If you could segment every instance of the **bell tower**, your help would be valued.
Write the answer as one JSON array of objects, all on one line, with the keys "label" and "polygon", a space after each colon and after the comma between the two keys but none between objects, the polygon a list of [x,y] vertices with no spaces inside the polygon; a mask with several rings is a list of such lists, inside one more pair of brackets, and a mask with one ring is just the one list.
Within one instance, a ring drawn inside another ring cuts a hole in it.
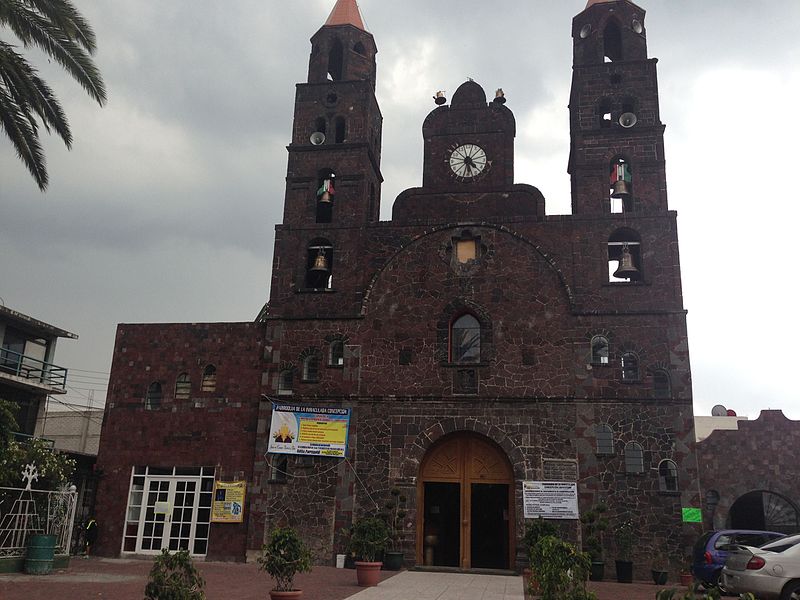
[{"label": "bell tower", "polygon": [[664,126],[660,121],[656,67],[657,59],[648,58],[644,10],[628,0],[589,0],[586,9],[574,18],[572,28],[574,53],[570,111],[571,143],[569,166],[572,189],[572,211],[574,215],[657,213],[667,211],[663,134]]}]

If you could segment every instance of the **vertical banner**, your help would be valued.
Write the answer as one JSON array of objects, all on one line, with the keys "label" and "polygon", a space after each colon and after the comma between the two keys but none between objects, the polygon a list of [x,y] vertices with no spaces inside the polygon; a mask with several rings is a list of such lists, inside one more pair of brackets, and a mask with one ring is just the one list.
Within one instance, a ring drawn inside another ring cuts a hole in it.
[{"label": "vertical banner", "polygon": [[277,405],[273,408],[267,453],[292,454],[311,456],[323,456],[344,458],[346,456],[351,408],[332,408],[291,405]]},{"label": "vertical banner", "polygon": [[244,515],[244,503],[246,486],[246,482],[242,481],[234,482],[227,482],[215,481],[211,515],[211,523],[242,523]]}]

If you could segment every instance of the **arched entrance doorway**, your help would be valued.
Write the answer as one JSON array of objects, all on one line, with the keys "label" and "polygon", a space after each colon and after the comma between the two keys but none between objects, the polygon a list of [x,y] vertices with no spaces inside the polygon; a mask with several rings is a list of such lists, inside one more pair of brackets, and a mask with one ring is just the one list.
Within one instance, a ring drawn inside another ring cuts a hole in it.
[{"label": "arched entrance doorway", "polygon": [[428,450],[422,462],[418,479],[418,501],[417,546],[417,564],[428,566],[509,569],[514,552],[514,479],[511,465],[502,449],[489,439],[473,433],[456,433],[445,437]]},{"label": "arched entrance doorway", "polygon": [[752,491],[738,498],[731,507],[729,513],[729,524],[732,529],[748,529],[774,531],[789,534],[800,533],[800,515],[796,507],[788,500],[782,496],[768,491]]}]

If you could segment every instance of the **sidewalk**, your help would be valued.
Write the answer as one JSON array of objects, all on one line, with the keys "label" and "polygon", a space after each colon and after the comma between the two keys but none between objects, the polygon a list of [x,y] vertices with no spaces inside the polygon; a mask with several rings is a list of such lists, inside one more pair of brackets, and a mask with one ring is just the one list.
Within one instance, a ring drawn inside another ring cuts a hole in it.
[{"label": "sidewalk", "polygon": [[[304,591],[303,600],[438,600],[523,600],[523,584],[521,576],[508,576],[406,571],[400,573],[382,572],[382,583],[376,588],[358,588],[354,570],[315,566],[312,572],[298,576],[294,583]],[[56,597],[71,600],[142,600],[152,561],[144,560],[92,558],[86,561],[74,557],[69,568],[46,576],[11,574],[0,575],[0,600],[51,600]],[[205,581],[207,600],[266,600],[272,581],[253,564],[206,562],[196,562]],[[653,600],[660,587],[645,583],[623,584],[608,582],[591,582],[589,586],[598,596],[599,600]]]}]

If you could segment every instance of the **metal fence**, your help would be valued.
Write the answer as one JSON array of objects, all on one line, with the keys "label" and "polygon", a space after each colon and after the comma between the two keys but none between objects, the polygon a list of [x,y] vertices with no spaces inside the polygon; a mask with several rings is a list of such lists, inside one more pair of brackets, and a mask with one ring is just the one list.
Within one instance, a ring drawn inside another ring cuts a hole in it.
[{"label": "metal fence", "polygon": [[40,360],[5,348],[0,351],[0,370],[22,378],[28,379],[57,388],[64,389],[66,385],[67,369]]},{"label": "metal fence", "polygon": [[77,498],[77,494],[73,488],[56,491],[28,490],[21,488],[10,488],[0,487],[0,557],[17,556],[25,556],[29,536],[39,534],[56,535],[56,554],[69,554]]}]

